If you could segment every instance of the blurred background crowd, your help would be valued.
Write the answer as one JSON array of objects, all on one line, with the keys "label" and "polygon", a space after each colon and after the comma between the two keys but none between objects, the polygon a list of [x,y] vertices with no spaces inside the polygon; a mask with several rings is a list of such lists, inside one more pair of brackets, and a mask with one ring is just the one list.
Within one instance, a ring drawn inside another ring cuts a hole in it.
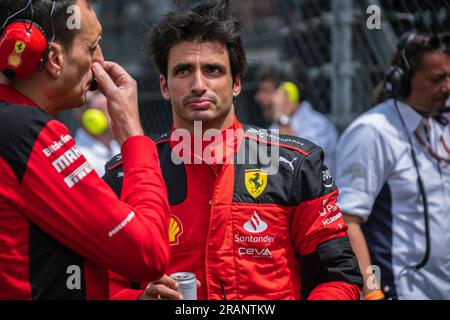
[{"label": "blurred background crowd", "polygon": [[[255,97],[258,87],[257,74],[262,65],[272,65],[295,74],[304,73],[308,84],[308,99],[315,110],[324,114],[341,132],[355,117],[372,106],[372,91],[382,78],[391,58],[400,35],[413,29],[419,32],[442,34],[450,30],[450,2],[446,0],[410,0],[406,1],[378,0],[230,0],[232,7],[245,23],[244,43],[249,64],[244,80],[243,91],[237,101],[237,115],[242,122],[267,128],[271,124],[263,116]],[[156,134],[170,128],[171,116],[170,105],[161,98],[159,87],[159,75],[152,61],[145,53],[145,39],[148,28],[167,11],[186,8],[198,2],[194,0],[109,0],[95,4],[99,19],[103,25],[102,49],[106,58],[121,63],[138,80],[140,102],[141,120],[147,133]],[[366,10],[371,4],[380,7],[381,29],[368,30],[367,21],[371,16]],[[79,117],[72,112],[61,115],[62,119],[74,133],[79,124]],[[292,63],[300,63],[304,70],[292,70]]]}]

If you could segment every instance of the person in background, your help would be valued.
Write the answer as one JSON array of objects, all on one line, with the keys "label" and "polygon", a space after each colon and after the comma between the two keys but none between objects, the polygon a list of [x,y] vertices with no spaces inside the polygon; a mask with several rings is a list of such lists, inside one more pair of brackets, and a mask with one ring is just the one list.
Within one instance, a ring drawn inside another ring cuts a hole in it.
[{"label": "person in background", "polygon": [[401,38],[391,66],[387,73],[384,86],[387,93],[387,98],[352,122],[342,135],[338,144],[336,182],[340,189],[340,205],[349,228],[349,236],[365,280],[363,292],[365,299],[450,299],[450,139],[448,120],[441,116],[450,95],[450,52],[449,41],[439,37],[408,33]]},{"label": "person in background", "polygon": [[335,127],[327,117],[319,112],[315,111],[312,105],[307,99],[308,89],[306,71],[302,64],[295,60],[292,64],[292,76],[284,75],[273,66],[263,68],[258,72],[257,77],[259,84],[255,99],[260,105],[262,109],[264,117],[272,122],[270,129],[279,130],[279,134],[286,134],[304,138],[309,140],[323,148],[325,156],[325,163],[333,174],[335,166],[335,149],[338,138],[338,133]]},{"label": "person in background", "polygon": [[80,126],[77,130],[75,136],[75,140],[79,149],[86,158],[88,162],[92,165],[99,176],[104,176],[104,166],[112,157],[120,152],[120,146],[114,138],[111,126],[111,119],[108,113],[107,104],[107,100],[105,96],[99,92],[87,94],[87,102],[83,109],[81,109],[82,113],[80,121]]}]

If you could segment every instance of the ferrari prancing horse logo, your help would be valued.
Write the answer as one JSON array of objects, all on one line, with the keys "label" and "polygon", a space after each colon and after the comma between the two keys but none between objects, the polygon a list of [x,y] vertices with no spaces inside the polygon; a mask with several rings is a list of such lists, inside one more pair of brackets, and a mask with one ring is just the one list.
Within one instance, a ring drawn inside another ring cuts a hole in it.
[{"label": "ferrari prancing horse logo", "polygon": [[256,198],[262,194],[262,193],[265,189],[267,185],[268,177],[268,171],[266,170],[257,169],[254,169],[250,170],[246,170],[245,173],[245,183],[247,191],[248,191],[253,198]]},{"label": "ferrari prancing horse logo", "polygon": [[20,41],[16,41],[15,46],[15,52],[18,54],[24,53],[23,52],[26,48],[26,46],[24,42]]}]

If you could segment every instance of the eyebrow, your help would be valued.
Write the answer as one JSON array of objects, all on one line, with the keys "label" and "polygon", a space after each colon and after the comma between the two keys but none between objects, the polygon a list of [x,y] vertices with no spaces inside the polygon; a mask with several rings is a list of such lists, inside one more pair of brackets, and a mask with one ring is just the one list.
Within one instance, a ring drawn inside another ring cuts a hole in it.
[{"label": "eyebrow", "polygon": [[225,65],[219,64],[221,63],[208,63],[204,65],[207,67],[215,67],[220,69],[224,69],[226,68]]}]

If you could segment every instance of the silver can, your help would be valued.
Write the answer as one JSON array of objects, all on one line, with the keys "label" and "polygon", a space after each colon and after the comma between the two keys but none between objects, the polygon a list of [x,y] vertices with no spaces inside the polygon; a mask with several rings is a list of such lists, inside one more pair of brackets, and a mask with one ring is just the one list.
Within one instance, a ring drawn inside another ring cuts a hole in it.
[{"label": "silver can", "polygon": [[185,301],[186,300],[197,300],[197,284],[196,277],[194,273],[186,272],[178,272],[170,275],[170,278],[174,279],[179,284],[179,288],[178,290],[182,295]]}]

